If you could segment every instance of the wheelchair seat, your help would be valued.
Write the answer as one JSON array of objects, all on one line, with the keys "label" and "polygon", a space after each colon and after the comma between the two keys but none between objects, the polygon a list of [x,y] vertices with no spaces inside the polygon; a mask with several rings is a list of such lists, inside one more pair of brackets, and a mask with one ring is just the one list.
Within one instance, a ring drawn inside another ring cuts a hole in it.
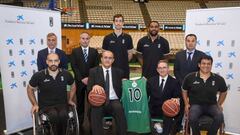
[{"label": "wheelchair seat", "polygon": [[[203,131],[208,131],[211,126],[212,122],[213,122],[213,118],[210,116],[206,115],[202,115],[199,119],[198,124],[199,122],[199,129]],[[184,133],[184,135],[190,135],[192,134],[191,131],[188,120],[188,118],[185,118]],[[219,135],[224,135],[224,121],[220,127],[219,131]]]},{"label": "wheelchair seat", "polygon": [[[33,115],[33,135],[54,135],[50,121],[48,116],[40,110],[39,112],[35,112]],[[66,135],[79,135],[79,124],[78,117],[76,109],[76,107],[70,106],[69,105],[68,114],[68,118],[67,122]]]}]

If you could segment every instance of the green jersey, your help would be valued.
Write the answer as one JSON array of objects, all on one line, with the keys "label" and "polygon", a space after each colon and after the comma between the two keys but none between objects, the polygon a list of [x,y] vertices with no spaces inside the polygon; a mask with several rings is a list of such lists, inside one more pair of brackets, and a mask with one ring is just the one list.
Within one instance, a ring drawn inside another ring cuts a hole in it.
[{"label": "green jersey", "polygon": [[128,130],[130,132],[143,133],[147,133],[151,132],[150,125],[150,117],[148,104],[148,100],[146,90],[146,79],[142,77],[142,78],[135,80],[123,80],[122,82],[123,90],[122,97],[121,101],[124,108],[125,115],[127,120]]}]

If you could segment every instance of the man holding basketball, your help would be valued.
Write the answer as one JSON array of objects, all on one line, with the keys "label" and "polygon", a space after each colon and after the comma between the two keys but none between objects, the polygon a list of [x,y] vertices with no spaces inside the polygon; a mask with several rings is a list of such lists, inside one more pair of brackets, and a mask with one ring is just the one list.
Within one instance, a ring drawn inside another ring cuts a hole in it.
[{"label": "man holding basketball", "polygon": [[171,131],[171,134],[176,134],[176,131],[172,129],[174,123],[174,119],[175,119],[180,115],[178,115],[174,117],[169,117],[165,115],[164,114],[162,110],[162,106],[165,101],[169,99],[173,99],[179,106],[180,102],[181,94],[181,89],[180,85],[176,79],[169,75],[169,69],[168,62],[165,60],[160,60],[157,65],[157,69],[156,69],[159,75],[154,77],[150,78],[147,82],[148,95],[150,99],[149,104],[150,112],[152,120],[153,119],[163,119],[163,129],[160,123],[154,123],[154,128],[158,131],[156,132],[161,133],[162,130],[162,135],[169,135]]},{"label": "man holding basketball", "polygon": [[[183,87],[182,93],[184,101],[185,107],[185,113],[189,118],[189,122],[190,126],[192,129],[193,135],[200,135],[199,125],[198,121],[201,115],[206,114],[204,115],[209,115],[213,118],[213,122],[207,134],[210,135],[216,135],[218,130],[220,126],[223,121],[223,117],[222,106],[227,94],[227,87],[224,79],[220,76],[211,72],[212,65],[213,61],[212,57],[207,55],[201,57],[198,62],[198,66],[200,69],[198,72],[194,72],[187,75],[184,80],[183,82],[182,89]],[[217,101],[217,96],[218,92],[219,94],[218,100]]]},{"label": "man holding basketball", "polygon": [[106,100],[104,105],[99,106],[95,106],[91,105],[90,115],[91,121],[92,134],[95,135],[104,135],[104,134],[102,123],[103,125],[102,120],[104,116],[104,114],[108,113],[112,115],[116,122],[116,129],[117,135],[126,135],[127,126],[126,125],[126,119],[124,113],[124,111],[119,99],[121,99],[122,89],[122,80],[124,76],[124,75],[123,71],[117,68],[111,66],[114,61],[114,56],[112,52],[110,51],[104,51],[101,58],[102,66],[99,66],[91,69],[89,73],[89,77],[87,89],[89,94],[90,90],[91,91],[96,94],[95,96],[99,95],[98,94],[102,95],[101,93],[105,92],[106,96]]}]

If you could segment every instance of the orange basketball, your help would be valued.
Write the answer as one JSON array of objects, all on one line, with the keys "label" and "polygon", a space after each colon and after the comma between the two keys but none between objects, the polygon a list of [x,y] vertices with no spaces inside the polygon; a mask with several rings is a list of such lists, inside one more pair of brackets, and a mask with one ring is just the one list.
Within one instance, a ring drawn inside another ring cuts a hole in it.
[{"label": "orange basketball", "polygon": [[162,108],[164,114],[169,117],[173,117],[177,115],[178,114],[180,110],[180,106],[177,102],[172,99],[168,99],[170,100],[167,100],[163,103]]},{"label": "orange basketball", "polygon": [[104,104],[106,100],[106,95],[104,90],[101,94],[96,93],[92,90],[91,90],[88,96],[88,99],[91,105],[94,106],[98,107]]}]

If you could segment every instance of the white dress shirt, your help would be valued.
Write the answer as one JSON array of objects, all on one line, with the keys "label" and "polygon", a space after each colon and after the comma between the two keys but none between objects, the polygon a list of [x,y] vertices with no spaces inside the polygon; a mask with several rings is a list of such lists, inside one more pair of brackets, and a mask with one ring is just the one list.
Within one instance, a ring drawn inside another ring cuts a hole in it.
[{"label": "white dress shirt", "polygon": [[108,70],[109,74],[109,100],[112,100],[119,99],[115,92],[114,88],[113,87],[112,75],[112,71],[111,67],[107,69],[102,66],[104,74],[104,78],[106,81],[106,72],[107,74],[106,70]]},{"label": "white dress shirt", "polygon": [[86,49],[86,53],[88,57],[89,50],[89,46],[87,47],[83,47],[81,46],[83,52],[84,54],[84,49]]},{"label": "white dress shirt", "polygon": [[192,60],[195,50],[195,49],[191,51],[187,50],[186,51],[186,61],[188,58],[189,53],[191,53],[191,60]]},{"label": "white dress shirt", "polygon": [[163,78],[164,80],[164,82],[162,90],[164,90],[165,85],[168,77],[168,75],[164,77],[164,78],[160,76],[159,77],[159,87],[161,85],[162,81]]},{"label": "white dress shirt", "polygon": [[52,53],[50,52],[56,53],[56,48],[52,49],[48,48],[48,53]]}]

